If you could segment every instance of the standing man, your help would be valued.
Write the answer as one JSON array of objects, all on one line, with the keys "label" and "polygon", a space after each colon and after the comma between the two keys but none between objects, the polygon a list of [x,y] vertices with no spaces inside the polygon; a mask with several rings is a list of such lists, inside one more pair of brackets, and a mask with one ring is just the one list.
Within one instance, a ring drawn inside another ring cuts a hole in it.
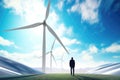
[{"label": "standing man", "polygon": [[75,76],[74,75],[74,73],[75,61],[72,56],[71,59],[69,63],[71,75]]}]

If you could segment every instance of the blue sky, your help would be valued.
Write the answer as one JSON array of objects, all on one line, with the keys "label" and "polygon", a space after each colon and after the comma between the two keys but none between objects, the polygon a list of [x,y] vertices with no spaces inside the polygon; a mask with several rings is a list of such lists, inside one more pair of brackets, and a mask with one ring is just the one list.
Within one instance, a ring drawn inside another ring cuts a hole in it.
[{"label": "blue sky", "polygon": [[[54,62],[53,63],[53,67],[61,68],[61,57],[64,56],[63,59],[64,68],[68,68],[69,67],[68,63],[71,57],[73,56],[76,61],[77,68],[93,67],[99,65],[106,63],[115,62],[119,62],[120,56],[120,26],[119,28],[120,22],[120,1],[116,0],[106,0],[108,1],[100,0],[51,0],[50,13],[47,22],[51,27],[57,34],[70,53],[69,55],[67,54],[60,44],[56,41],[54,46],[53,53],[55,57],[58,64],[56,66]],[[13,31],[9,32],[4,32],[4,30],[23,26],[35,23],[36,22],[41,22],[44,20],[45,14],[46,9],[48,1],[46,0],[45,1],[41,0],[19,0],[15,1],[11,0],[1,0],[0,3],[0,55],[17,61],[32,67],[41,67],[41,63],[42,43],[42,38],[43,30],[42,26],[37,27],[32,29],[22,30]],[[47,31],[46,46],[47,50],[46,52],[50,51],[50,49],[55,38]],[[48,68],[49,66],[49,54],[47,54],[47,60],[46,62]]]}]

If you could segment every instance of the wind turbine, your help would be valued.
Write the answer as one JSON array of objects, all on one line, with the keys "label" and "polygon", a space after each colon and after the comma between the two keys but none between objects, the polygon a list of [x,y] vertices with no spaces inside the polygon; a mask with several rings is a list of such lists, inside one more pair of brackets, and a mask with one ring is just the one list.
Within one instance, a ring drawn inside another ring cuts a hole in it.
[{"label": "wind turbine", "polygon": [[46,53],[45,55],[46,51],[46,26],[47,28],[51,34],[55,37],[65,50],[68,54],[69,54],[68,50],[67,50],[57,35],[53,30],[46,22],[47,19],[49,15],[50,4],[50,0],[49,0],[48,5],[46,11],[46,13],[45,18],[43,22],[40,22],[29,25],[25,26],[12,29],[5,30],[5,31],[9,31],[18,30],[32,28],[37,27],[41,25],[43,25],[43,39],[42,52],[42,68],[43,72],[45,72],[46,64]]},{"label": "wind turbine", "polygon": [[53,54],[52,53],[55,42],[55,40],[54,40],[52,45],[51,48],[51,50],[46,54],[50,53],[50,68],[52,71],[52,58],[55,62],[55,65],[56,63],[57,65],[56,60]]},{"label": "wind turbine", "polygon": [[63,54],[60,59],[61,61],[61,72],[63,69],[63,61],[64,63],[63,56],[64,58]]},{"label": "wind turbine", "polygon": [[61,67],[61,72],[63,69],[63,65],[64,59],[63,61],[64,54],[62,54],[62,56],[57,60],[60,60],[61,65],[60,63]]}]

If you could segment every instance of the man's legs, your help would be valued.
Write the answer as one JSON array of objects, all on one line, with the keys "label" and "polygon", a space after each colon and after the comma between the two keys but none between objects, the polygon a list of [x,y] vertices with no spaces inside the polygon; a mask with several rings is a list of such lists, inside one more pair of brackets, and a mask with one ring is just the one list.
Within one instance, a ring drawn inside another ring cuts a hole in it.
[{"label": "man's legs", "polygon": [[71,75],[75,76],[74,75],[74,68],[71,67],[70,70],[71,71]]},{"label": "man's legs", "polygon": [[71,75],[75,76],[74,75],[74,68],[71,68]]},{"label": "man's legs", "polygon": [[72,68],[70,68],[71,76],[72,74]]},{"label": "man's legs", "polygon": [[73,69],[73,77],[74,75],[74,67]]}]

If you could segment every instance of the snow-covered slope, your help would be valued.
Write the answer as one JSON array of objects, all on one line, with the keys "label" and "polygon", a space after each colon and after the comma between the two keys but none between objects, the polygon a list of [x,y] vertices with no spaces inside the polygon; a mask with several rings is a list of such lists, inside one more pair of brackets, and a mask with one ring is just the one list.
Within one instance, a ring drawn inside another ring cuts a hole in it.
[{"label": "snow-covered slope", "polygon": [[22,75],[35,74],[42,74],[42,72],[37,71],[29,67],[15,61],[8,59],[4,57],[1,57],[0,55],[0,76],[1,76],[5,75],[3,76],[7,75],[5,76],[14,75]]},{"label": "snow-covered slope", "polygon": [[98,74],[103,74],[116,75],[120,75],[120,63],[110,63],[112,64],[108,64],[102,65],[93,69],[89,71],[89,73]]}]

